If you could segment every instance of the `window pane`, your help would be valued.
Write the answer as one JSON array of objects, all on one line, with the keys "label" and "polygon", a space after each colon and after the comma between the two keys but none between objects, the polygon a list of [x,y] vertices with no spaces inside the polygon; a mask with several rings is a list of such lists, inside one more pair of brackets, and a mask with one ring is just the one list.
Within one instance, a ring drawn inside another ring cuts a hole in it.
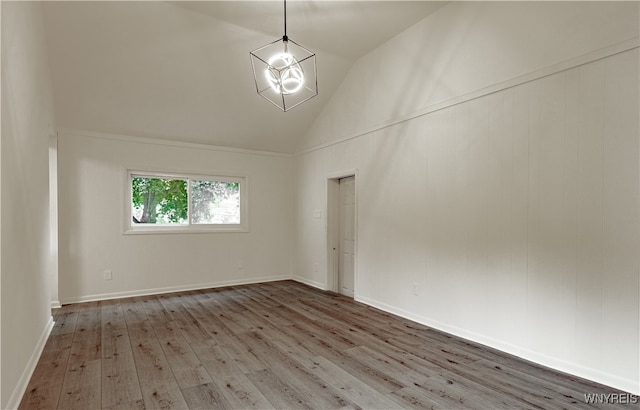
[{"label": "window pane", "polygon": [[188,221],[188,210],[187,189],[186,180],[182,179],[170,179],[147,177],[132,177],[132,220],[134,224],[186,224]]},{"label": "window pane", "polygon": [[192,223],[197,224],[240,224],[240,182],[204,181],[193,180],[191,189],[192,195]]}]

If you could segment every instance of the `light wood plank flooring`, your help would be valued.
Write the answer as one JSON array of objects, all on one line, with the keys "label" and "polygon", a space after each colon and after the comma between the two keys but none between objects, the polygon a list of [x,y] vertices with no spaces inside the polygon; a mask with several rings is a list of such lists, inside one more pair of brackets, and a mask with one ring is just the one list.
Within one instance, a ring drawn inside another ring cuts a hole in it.
[{"label": "light wood plank flooring", "polygon": [[430,408],[437,409],[509,409],[513,408],[568,409],[596,408],[585,402],[584,393],[622,393],[601,385],[539,366],[500,352],[435,330],[361,304],[342,296],[317,290],[292,281],[278,282],[70,305],[54,311],[55,326],[20,406],[24,409],[211,409],[215,408],[356,409]]}]

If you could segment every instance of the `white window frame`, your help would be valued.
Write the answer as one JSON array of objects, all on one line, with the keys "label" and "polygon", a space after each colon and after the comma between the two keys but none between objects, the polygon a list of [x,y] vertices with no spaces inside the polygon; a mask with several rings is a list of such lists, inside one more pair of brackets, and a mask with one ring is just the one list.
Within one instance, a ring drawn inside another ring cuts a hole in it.
[{"label": "white window frame", "polygon": [[[126,192],[125,199],[125,215],[124,234],[156,234],[179,233],[208,233],[231,232],[249,232],[248,209],[248,177],[222,174],[197,174],[151,171],[127,170],[125,188]],[[173,179],[183,179],[187,181],[188,210],[188,222],[184,224],[137,224],[133,223],[132,204],[132,182],[134,177]],[[192,200],[190,180],[230,182],[239,182],[240,198],[240,224],[191,224],[191,218]]]}]

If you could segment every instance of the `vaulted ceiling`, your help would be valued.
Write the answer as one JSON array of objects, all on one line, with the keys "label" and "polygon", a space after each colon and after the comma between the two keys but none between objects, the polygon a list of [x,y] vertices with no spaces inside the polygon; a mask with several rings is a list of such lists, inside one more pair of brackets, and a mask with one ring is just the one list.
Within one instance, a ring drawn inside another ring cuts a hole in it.
[{"label": "vaulted ceiling", "polygon": [[54,93],[57,126],[67,128],[281,152],[293,152],[297,144],[337,88],[354,61],[438,9],[445,3],[424,1],[288,1],[287,6],[287,30],[289,37],[317,53],[319,95],[302,105],[284,113],[256,94],[249,56],[250,51],[283,36],[283,2],[269,1],[155,2],[45,2],[45,28]]}]

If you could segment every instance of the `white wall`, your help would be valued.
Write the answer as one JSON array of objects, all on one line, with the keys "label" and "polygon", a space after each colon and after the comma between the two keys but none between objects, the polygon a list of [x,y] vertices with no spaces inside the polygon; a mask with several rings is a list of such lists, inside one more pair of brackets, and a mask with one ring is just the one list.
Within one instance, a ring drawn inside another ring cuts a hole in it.
[{"label": "white wall", "polygon": [[[292,158],[288,155],[217,148],[200,145],[170,143],[157,140],[112,136],[85,132],[61,131],[58,139],[59,215],[59,296],[62,303],[122,296],[288,278],[291,270],[292,182]],[[124,235],[125,194],[128,188],[127,170],[159,171],[204,174],[222,173],[249,177],[249,233],[219,233]],[[105,282],[103,273],[105,269],[113,270],[113,280]]]},{"label": "white wall", "polygon": [[302,281],[326,287],[326,221],[312,218],[315,210],[326,209],[326,177],[346,169],[358,169],[357,191],[358,205],[355,299],[550,366],[639,394],[640,229],[639,202],[638,3],[494,3],[452,3],[357,62],[306,138],[296,161],[298,179],[294,245],[294,272]]},{"label": "white wall", "polygon": [[359,60],[353,66],[324,110],[298,147],[299,151],[344,138],[402,118],[415,116],[427,108],[465,98],[469,94],[495,86],[531,73],[638,36],[638,2],[515,2],[452,2]]},{"label": "white wall", "polygon": [[54,133],[51,87],[42,26],[41,4],[22,2],[2,2],[2,126],[1,149],[1,290],[1,373],[0,408],[14,408],[19,403],[52,325],[50,306],[51,284],[50,269],[48,155],[49,139]]}]

